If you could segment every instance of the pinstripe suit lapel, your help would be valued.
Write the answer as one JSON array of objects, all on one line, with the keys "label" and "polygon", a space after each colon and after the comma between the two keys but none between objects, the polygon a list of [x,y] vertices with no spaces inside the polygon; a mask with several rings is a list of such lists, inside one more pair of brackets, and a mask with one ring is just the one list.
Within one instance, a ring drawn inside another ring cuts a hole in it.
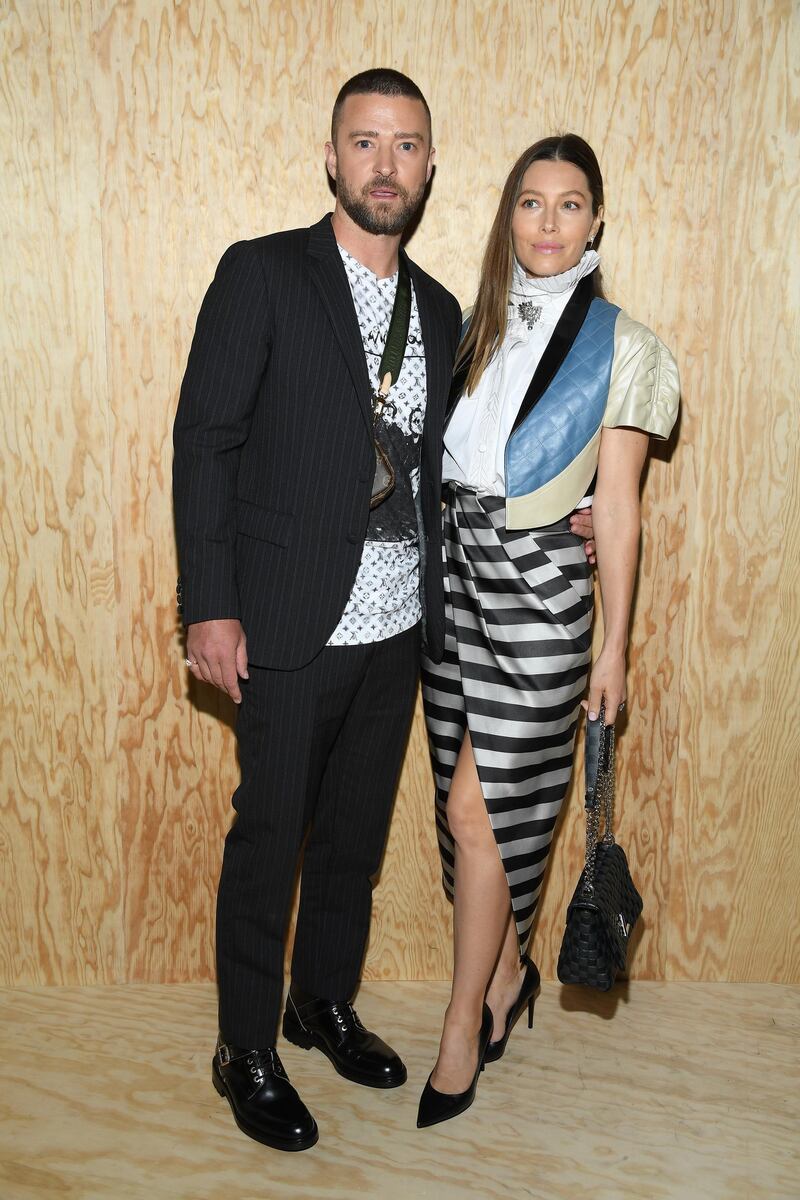
[{"label": "pinstripe suit lapel", "polygon": [[427,403],[424,430],[425,437],[440,435],[453,364],[448,358],[441,314],[433,304],[431,295],[425,282],[421,277],[414,263],[406,258],[414,286],[419,314],[421,331],[425,350],[426,364]]},{"label": "pinstripe suit lapel", "polygon": [[371,400],[372,391],[358,322],[347,277],[332,229],[329,214],[309,230],[308,257],[310,276],[318,291],[352,378],[359,404],[371,435],[372,431]]}]

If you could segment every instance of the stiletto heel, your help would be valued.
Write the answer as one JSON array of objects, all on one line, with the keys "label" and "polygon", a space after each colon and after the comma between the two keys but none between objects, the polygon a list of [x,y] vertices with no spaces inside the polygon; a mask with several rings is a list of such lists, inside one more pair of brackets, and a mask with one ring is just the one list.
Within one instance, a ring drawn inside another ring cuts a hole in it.
[{"label": "stiletto heel", "polygon": [[521,955],[521,961],[525,966],[525,972],[518,996],[507,1015],[504,1033],[502,1038],[488,1045],[484,1061],[488,1063],[496,1061],[503,1056],[511,1031],[527,1005],[528,1011],[528,1027],[533,1029],[533,1015],[534,1003],[540,987],[540,974],[534,962],[526,955]]},{"label": "stiletto heel", "polygon": [[433,1088],[429,1077],[420,1099],[417,1120],[417,1128],[428,1127],[452,1118],[465,1111],[474,1101],[479,1077],[484,1068],[485,1055],[491,1034],[493,1018],[490,1009],[484,1003],[478,1048],[478,1061],[474,1075],[470,1085],[464,1092],[455,1094],[442,1093]]}]

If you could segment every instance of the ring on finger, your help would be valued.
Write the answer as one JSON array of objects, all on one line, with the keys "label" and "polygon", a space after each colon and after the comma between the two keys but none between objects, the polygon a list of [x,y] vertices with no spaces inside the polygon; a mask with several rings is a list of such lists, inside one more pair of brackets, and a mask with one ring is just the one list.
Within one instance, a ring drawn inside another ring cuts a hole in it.
[{"label": "ring on finger", "polygon": [[196,660],[192,660],[188,658],[185,658],[185,665],[188,667],[196,667],[198,664]]}]

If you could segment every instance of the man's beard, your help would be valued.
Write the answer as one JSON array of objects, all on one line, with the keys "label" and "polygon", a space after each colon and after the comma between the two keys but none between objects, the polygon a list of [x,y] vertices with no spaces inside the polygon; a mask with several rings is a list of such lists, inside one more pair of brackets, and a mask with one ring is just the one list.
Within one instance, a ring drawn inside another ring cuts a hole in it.
[{"label": "man's beard", "polygon": [[[415,214],[421,203],[425,189],[424,183],[413,196],[400,184],[385,177],[377,176],[358,193],[351,191],[343,179],[337,179],[336,186],[337,198],[345,211],[357,225],[369,234],[395,236],[402,233]],[[399,206],[385,202],[370,201],[370,192],[377,188],[387,188],[396,192],[400,202]]]}]

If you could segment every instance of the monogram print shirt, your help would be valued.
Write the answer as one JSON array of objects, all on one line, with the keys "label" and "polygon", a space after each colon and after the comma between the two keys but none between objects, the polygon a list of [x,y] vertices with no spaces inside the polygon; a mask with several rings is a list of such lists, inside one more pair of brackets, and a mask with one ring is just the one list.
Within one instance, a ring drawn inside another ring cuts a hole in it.
[{"label": "monogram print shirt", "polygon": [[[329,640],[328,645],[363,644],[383,640],[411,628],[420,619],[418,530],[415,503],[419,483],[420,451],[426,402],[426,365],[417,305],[412,284],[412,304],[406,349],[400,374],[389,395],[391,403],[378,423],[377,435],[395,470],[395,489],[371,514],[362,557],[350,597],[337,627]],[[382,280],[339,246],[349,283],[360,330],[372,388],[378,385],[378,372],[394,303],[398,274]]]}]

